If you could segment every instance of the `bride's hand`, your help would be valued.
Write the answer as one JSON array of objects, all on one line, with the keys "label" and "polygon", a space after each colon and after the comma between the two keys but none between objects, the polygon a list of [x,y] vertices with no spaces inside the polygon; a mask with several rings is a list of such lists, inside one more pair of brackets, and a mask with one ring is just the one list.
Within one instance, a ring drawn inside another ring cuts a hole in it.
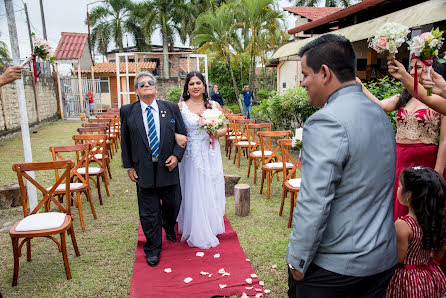
[{"label": "bride's hand", "polygon": [[186,146],[186,144],[188,140],[187,136],[181,134],[175,133],[175,140],[178,145],[183,148],[187,147]]}]

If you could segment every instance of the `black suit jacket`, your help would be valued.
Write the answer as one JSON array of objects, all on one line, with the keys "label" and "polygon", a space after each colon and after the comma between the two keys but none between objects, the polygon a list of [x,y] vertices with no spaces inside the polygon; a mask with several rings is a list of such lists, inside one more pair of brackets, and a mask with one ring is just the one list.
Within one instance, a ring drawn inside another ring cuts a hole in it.
[{"label": "black suit jacket", "polygon": [[180,147],[175,141],[175,132],[183,135],[187,134],[185,127],[178,105],[172,102],[161,100],[157,100],[159,110],[160,132],[160,153],[158,159],[157,175],[156,180],[153,174],[152,154],[147,137],[140,105],[140,101],[122,106],[120,110],[121,124],[121,145],[123,168],[134,168],[138,176],[138,186],[145,188],[153,188],[179,184],[178,165],[173,171],[169,171],[165,164],[168,157],[174,154],[181,161],[185,149]]}]

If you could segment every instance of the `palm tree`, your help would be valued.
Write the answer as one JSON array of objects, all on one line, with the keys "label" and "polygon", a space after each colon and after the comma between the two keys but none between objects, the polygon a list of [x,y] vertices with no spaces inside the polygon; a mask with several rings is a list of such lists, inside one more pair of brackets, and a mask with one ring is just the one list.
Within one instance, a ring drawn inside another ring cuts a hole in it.
[{"label": "palm tree", "polygon": [[247,49],[250,55],[249,84],[251,90],[253,90],[253,85],[255,74],[256,57],[259,56],[259,49],[261,52],[261,48],[258,43],[259,37],[264,32],[270,32],[286,31],[283,27],[283,14],[274,8],[274,0],[239,0],[238,7],[243,12],[239,15],[241,24],[244,24],[244,36],[250,39]]},{"label": "palm tree", "polygon": [[123,35],[129,13],[129,8],[132,4],[131,0],[107,0],[102,6],[98,6],[93,9],[89,15],[90,23],[92,30],[92,36],[93,44],[98,45],[98,50],[102,53],[104,52],[105,42],[107,47],[111,37],[120,51],[123,51]]},{"label": "palm tree", "polygon": [[[346,7],[350,6],[356,2],[358,2],[359,1],[351,0],[322,0],[326,4],[323,6],[328,7]],[[320,0],[297,0],[295,5],[298,6],[302,6],[317,7],[322,1]]]},{"label": "palm tree", "polygon": [[11,62],[11,58],[10,58],[8,49],[6,43],[2,41],[0,41],[0,68],[4,68],[7,64]]},{"label": "palm tree", "polygon": [[136,10],[139,12],[136,15],[138,21],[146,43],[150,44],[152,34],[156,29],[160,29],[163,42],[163,72],[165,78],[170,78],[169,55],[168,57],[169,47],[173,49],[174,35],[178,34],[182,42],[185,43],[187,38],[187,33],[183,26],[188,20],[187,16],[190,14],[190,6],[186,5],[184,1],[180,0],[147,0],[141,3],[136,4],[132,10]]},{"label": "palm tree", "polygon": [[101,22],[97,24],[92,32],[91,36],[92,44],[92,50],[96,47],[99,53],[103,55],[104,60],[107,54],[108,46],[111,40],[111,33],[112,29],[110,24],[106,22]]},{"label": "palm tree", "polygon": [[215,12],[209,11],[200,15],[199,16],[196,21],[196,27],[192,35],[191,43],[199,47],[198,51],[210,51],[225,59],[227,63],[231,76],[235,93],[240,108],[242,111],[242,102],[241,104],[239,89],[236,82],[232,66],[231,59],[232,54],[231,49],[237,48],[241,48],[240,37],[236,34],[241,25],[236,20],[237,12],[231,7],[223,3]]}]

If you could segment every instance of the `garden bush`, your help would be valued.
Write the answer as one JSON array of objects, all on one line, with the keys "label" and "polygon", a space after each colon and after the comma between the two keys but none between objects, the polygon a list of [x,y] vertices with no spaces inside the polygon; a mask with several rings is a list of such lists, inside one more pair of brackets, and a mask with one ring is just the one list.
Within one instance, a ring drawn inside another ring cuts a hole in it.
[{"label": "garden bush", "polygon": [[[402,92],[404,88],[403,84],[397,79],[386,76],[382,77],[382,78],[364,83],[365,87],[380,100],[386,99]],[[394,128],[396,133],[396,128],[395,117],[398,111],[392,111],[387,114]]]},{"label": "garden bush", "polygon": [[167,95],[167,100],[173,102],[178,103],[179,100],[182,94],[183,90],[182,88],[174,88],[170,89]]}]

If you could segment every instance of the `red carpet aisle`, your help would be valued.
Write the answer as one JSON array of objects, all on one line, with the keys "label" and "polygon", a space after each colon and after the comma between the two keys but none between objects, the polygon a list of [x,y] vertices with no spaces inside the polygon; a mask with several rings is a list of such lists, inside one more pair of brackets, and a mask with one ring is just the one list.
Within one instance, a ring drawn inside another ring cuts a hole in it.
[{"label": "red carpet aisle", "polygon": [[[130,297],[203,297],[241,295],[245,293],[250,296],[254,296],[260,293],[264,293],[262,288],[259,284],[259,280],[255,275],[250,263],[246,260],[246,256],[238,241],[237,235],[225,216],[225,233],[218,236],[221,245],[207,250],[189,247],[186,242],[178,242],[174,243],[167,241],[163,230],[163,248],[160,258],[160,264],[156,267],[149,267],[146,262],[143,246],[145,239],[140,225],[138,235],[138,242],[135,262],[130,291]],[[217,272],[222,269],[231,275],[224,275]],[[204,252],[204,257],[196,256],[196,252]],[[193,279],[188,284],[183,281],[189,277]],[[213,275],[211,277],[199,273],[206,272]],[[252,279],[252,284],[247,283],[246,279]],[[170,273],[164,272],[168,268],[172,269]],[[214,258],[215,254],[220,254],[220,258]],[[180,239],[178,233],[176,239]]]}]

